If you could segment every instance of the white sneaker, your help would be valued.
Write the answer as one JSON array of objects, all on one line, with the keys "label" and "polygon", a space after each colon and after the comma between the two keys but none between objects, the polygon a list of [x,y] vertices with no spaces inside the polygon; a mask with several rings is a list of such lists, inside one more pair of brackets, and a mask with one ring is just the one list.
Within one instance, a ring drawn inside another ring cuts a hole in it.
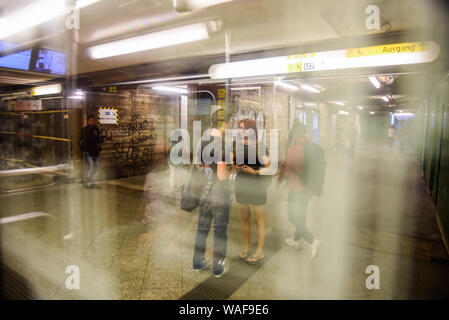
[{"label": "white sneaker", "polygon": [[315,258],[319,251],[321,245],[323,241],[321,240],[315,239],[311,245],[311,260],[313,260]]},{"label": "white sneaker", "polygon": [[220,278],[227,273],[230,269],[230,264],[227,259],[224,259],[219,262],[219,266],[223,268],[218,272],[216,273],[215,269],[213,272],[213,276],[216,278]]},{"label": "white sneaker", "polygon": [[298,250],[300,250],[304,247],[303,246],[300,239],[295,241],[293,237],[291,238],[287,238],[285,239],[285,243],[289,246],[294,248]]}]

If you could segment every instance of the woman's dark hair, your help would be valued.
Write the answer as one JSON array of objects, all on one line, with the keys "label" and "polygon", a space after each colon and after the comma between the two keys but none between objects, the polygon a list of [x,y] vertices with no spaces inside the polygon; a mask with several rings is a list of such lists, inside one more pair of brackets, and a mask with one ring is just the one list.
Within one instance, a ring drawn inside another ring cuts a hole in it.
[{"label": "woman's dark hair", "polygon": [[242,123],[243,125],[245,130],[253,129],[255,133],[256,141],[258,141],[258,134],[256,122],[255,120],[248,118],[246,118],[239,121],[239,128]]},{"label": "woman's dark hair", "polygon": [[87,121],[91,120],[89,119],[94,119],[95,121],[95,117],[92,115],[88,115],[87,117]]}]

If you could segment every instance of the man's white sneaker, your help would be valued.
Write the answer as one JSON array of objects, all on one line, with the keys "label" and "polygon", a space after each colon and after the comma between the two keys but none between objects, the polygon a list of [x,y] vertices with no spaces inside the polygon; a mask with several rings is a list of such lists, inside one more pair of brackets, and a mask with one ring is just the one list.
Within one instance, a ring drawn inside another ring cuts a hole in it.
[{"label": "man's white sneaker", "polygon": [[320,247],[322,243],[322,240],[315,239],[311,245],[311,260],[313,260],[315,258],[319,251]]},{"label": "man's white sneaker", "polygon": [[294,248],[298,250],[300,250],[302,249],[302,245],[301,240],[296,240],[296,241],[292,238],[287,238],[286,240],[285,238],[285,243],[289,246]]},{"label": "man's white sneaker", "polygon": [[218,265],[213,268],[213,276],[216,278],[220,278],[227,273],[230,269],[230,263],[226,260],[228,259],[222,259],[218,264]]}]

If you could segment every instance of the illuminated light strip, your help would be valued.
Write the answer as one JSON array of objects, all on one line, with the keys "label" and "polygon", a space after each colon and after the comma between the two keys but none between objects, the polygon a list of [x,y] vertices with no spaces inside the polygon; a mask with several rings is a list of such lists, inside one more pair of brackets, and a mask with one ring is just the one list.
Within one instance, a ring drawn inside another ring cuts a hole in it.
[{"label": "illuminated light strip", "polygon": [[27,213],[9,217],[1,218],[0,219],[0,224],[5,224],[19,221],[26,220],[43,216],[48,216],[50,215],[44,212],[29,212],[31,213]]},{"label": "illuminated light strip", "polygon": [[164,86],[156,86],[154,87],[150,87],[154,90],[165,92],[169,92],[183,94],[188,94],[188,90],[186,89],[176,87]]},{"label": "illuminated light strip", "polygon": [[255,86],[251,87],[234,87],[236,88],[231,87],[230,91],[240,91],[255,90],[259,90],[262,88],[259,86]]},{"label": "illuminated light strip", "polygon": [[432,62],[439,56],[440,48],[438,44],[432,41],[426,41],[424,42],[413,42],[356,48],[317,52],[313,55],[309,54],[301,54],[234,62],[217,64],[212,65],[209,69],[209,76],[213,79],[223,79],[271,75],[276,75],[292,73],[334,70],[399,65],[415,64]]},{"label": "illuminated light strip", "polygon": [[316,93],[320,93],[320,89],[319,91],[318,89],[314,87],[309,85],[304,84],[300,86],[302,87],[301,88],[308,91]]},{"label": "illuminated light strip", "polygon": [[86,50],[91,59],[99,59],[144,51],[180,44],[202,40],[209,39],[209,33],[206,23],[198,23],[194,24],[162,31],[150,33],[138,36],[110,42],[93,46]]},{"label": "illuminated light strip", "polygon": [[394,113],[393,116],[399,117],[404,116],[406,117],[411,116],[415,116],[415,114],[411,113]]},{"label": "illuminated light strip", "polygon": [[291,90],[294,90],[295,91],[299,89],[300,88],[296,86],[282,81],[275,81],[275,85]]},{"label": "illuminated light strip", "polygon": [[49,85],[36,87],[32,88],[31,95],[34,96],[49,95],[53,94],[57,94],[61,93],[62,89],[62,88],[61,84],[52,84],[54,85]]}]

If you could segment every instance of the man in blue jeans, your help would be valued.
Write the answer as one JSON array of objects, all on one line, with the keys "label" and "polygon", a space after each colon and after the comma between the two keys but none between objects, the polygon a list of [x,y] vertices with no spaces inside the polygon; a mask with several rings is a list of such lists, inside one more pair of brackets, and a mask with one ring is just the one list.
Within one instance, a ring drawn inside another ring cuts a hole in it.
[{"label": "man in blue jeans", "polygon": [[[203,172],[207,177],[207,183],[203,190],[199,206],[200,212],[195,242],[193,262],[193,270],[198,271],[203,270],[209,267],[208,263],[205,258],[206,244],[207,238],[213,222],[214,234],[213,267],[213,274],[215,278],[219,278],[229,271],[229,264],[226,259],[227,241],[227,231],[231,203],[228,182],[230,171],[225,161],[224,129],[227,125],[223,125],[220,129],[214,129],[218,127],[217,111],[212,116],[212,124],[213,128],[210,133],[214,140],[219,142],[221,147],[221,153],[218,157],[220,161],[213,163],[204,159],[199,166]],[[205,146],[203,144],[201,150],[204,150]]]},{"label": "man in blue jeans", "polygon": [[101,138],[99,130],[96,125],[94,116],[89,115],[87,119],[87,126],[82,128],[81,134],[80,145],[80,149],[83,153],[83,157],[85,162],[85,169],[84,174],[82,180],[83,187],[87,189],[90,187],[91,188],[99,189],[100,187],[96,185],[96,181],[98,173],[99,158],[99,154],[101,150],[101,144],[103,139]]}]

